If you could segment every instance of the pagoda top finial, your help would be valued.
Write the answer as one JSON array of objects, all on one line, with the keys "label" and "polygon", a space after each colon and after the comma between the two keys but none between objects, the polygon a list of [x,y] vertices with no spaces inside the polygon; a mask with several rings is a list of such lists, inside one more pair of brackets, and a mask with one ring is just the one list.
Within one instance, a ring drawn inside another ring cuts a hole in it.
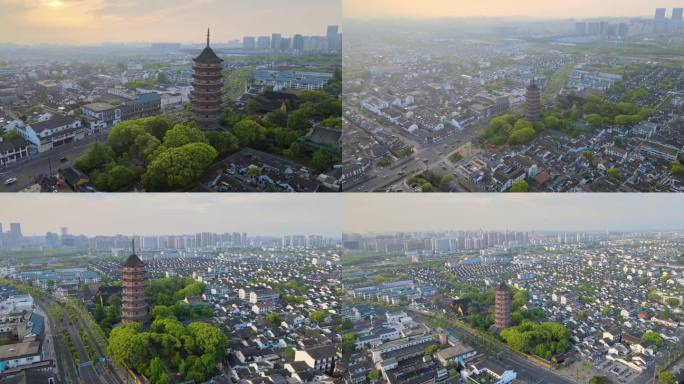
[{"label": "pagoda top finial", "polygon": [[207,34],[207,47],[209,47],[210,41],[210,30],[208,27]]},{"label": "pagoda top finial", "polygon": [[132,254],[135,254],[135,238],[130,239],[132,240],[131,246]]}]

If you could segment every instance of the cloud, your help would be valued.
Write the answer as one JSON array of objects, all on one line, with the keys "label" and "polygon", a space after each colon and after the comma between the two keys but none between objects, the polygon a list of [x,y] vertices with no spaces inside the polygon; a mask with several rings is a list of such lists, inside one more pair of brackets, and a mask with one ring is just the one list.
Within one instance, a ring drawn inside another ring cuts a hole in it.
[{"label": "cloud", "polygon": [[201,31],[211,26],[217,41],[226,41],[230,39],[238,39],[245,35],[268,34],[275,32],[291,35],[296,33],[309,34],[324,34],[326,24],[339,24],[341,17],[340,0],[187,0],[0,0],[0,42],[25,43],[83,43],[161,41],[188,42],[201,42]]}]

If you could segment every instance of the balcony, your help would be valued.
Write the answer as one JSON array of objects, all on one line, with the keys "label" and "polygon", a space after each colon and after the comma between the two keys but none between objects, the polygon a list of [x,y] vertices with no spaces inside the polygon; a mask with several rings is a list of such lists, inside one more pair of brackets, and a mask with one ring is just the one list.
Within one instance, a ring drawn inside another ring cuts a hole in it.
[{"label": "balcony", "polygon": [[221,78],[222,76],[220,72],[218,73],[210,73],[206,72],[204,73],[195,73],[191,76],[196,79],[211,80],[217,80]]},{"label": "balcony", "polygon": [[193,105],[191,108],[191,112],[199,114],[205,114],[203,115],[211,114],[215,114],[220,113],[221,109],[220,105],[215,107],[205,108],[197,107]]},{"label": "balcony", "polygon": [[206,95],[210,96],[219,95],[220,97],[221,92],[222,92],[220,88],[210,88],[208,89],[195,89],[194,88],[190,95]]}]

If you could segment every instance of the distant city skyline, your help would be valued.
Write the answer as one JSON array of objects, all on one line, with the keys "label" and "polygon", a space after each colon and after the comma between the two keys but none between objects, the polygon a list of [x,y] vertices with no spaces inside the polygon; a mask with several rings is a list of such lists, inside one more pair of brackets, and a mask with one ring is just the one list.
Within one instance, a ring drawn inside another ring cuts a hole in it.
[{"label": "distant city skyline", "polygon": [[344,0],[342,11],[344,18],[355,19],[390,19],[394,18],[411,19],[425,19],[459,17],[501,17],[558,19],[604,17],[653,17],[657,8],[668,8],[668,17],[673,7],[684,7],[684,3],[680,0],[662,0],[655,2],[648,0],[611,0],[603,1],[581,0],[560,3],[552,1],[536,0],[521,0],[513,2],[506,0],[483,0],[475,2],[466,0],[423,0],[419,2],[411,0]]},{"label": "distant city skyline", "polygon": [[342,211],[344,233],[378,233],[420,231],[465,230],[507,230],[530,231],[537,230],[560,231],[649,231],[684,230],[684,196],[669,194],[528,194],[348,194],[343,196]]},{"label": "distant city skyline", "polygon": [[201,43],[205,41],[205,34],[208,27],[212,29],[212,42],[223,43],[233,40],[241,40],[243,36],[269,35],[275,32],[288,36],[296,34],[309,35],[325,35],[327,25],[341,24],[341,0],[253,0],[249,1],[227,0],[129,0],[115,3],[104,0],[0,0],[0,43],[32,44],[37,43],[82,44],[158,42]]},{"label": "distant city skyline", "polygon": [[0,222],[4,231],[9,230],[9,223],[20,223],[23,236],[40,236],[50,232],[59,232],[62,227],[67,227],[70,234],[91,236],[100,235],[142,235],[191,234],[201,232],[246,232],[251,236],[260,235],[271,236],[316,234],[331,237],[340,237],[342,232],[340,218],[340,196],[333,194],[225,194],[218,195],[206,194],[170,194],[68,195],[6,194],[0,196],[0,204],[3,208]]}]

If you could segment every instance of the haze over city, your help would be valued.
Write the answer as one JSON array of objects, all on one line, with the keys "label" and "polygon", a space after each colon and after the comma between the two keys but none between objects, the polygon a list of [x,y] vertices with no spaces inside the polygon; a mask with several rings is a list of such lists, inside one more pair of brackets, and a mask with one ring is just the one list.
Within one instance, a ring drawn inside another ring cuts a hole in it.
[{"label": "haze over city", "polygon": [[560,8],[558,2],[537,0],[524,0],[513,2],[502,0],[486,0],[474,2],[465,0],[425,0],[418,2],[407,0],[345,0],[343,6],[343,17],[353,19],[375,19],[398,18],[419,19],[465,17],[525,17],[554,19],[583,18],[613,16],[620,17],[652,16],[652,10],[656,7],[681,7],[683,2],[676,0],[663,0],[655,3],[648,0],[603,1],[579,0],[565,3]]},{"label": "haze over city", "polygon": [[[0,43],[24,44],[29,43],[94,44],[114,42],[164,42],[201,43],[207,26],[212,28],[212,41],[220,43],[240,39],[246,35],[264,35],[276,31],[285,35],[302,34],[314,35],[323,33],[327,25],[340,23],[340,2],[333,0],[298,0],[285,2],[276,0],[256,0],[247,2],[232,0],[184,0],[154,1],[130,0],[119,2],[99,0],[0,0]],[[198,31],[191,36],[187,31]]]},{"label": "haze over city", "polygon": [[125,234],[148,235],[186,233],[201,231],[241,231],[256,235],[318,234],[338,237],[341,233],[340,213],[340,197],[326,194],[311,195],[304,199],[295,195],[230,195],[160,194],[146,195],[124,194],[115,196],[111,195],[63,196],[25,195],[3,196],[0,200],[3,211],[1,222],[6,226],[11,222],[21,223],[23,235],[42,235],[66,225],[72,234],[97,235]]},{"label": "haze over city", "polygon": [[598,194],[592,195],[578,194],[564,195],[554,194],[500,195],[480,194],[471,196],[438,194],[433,195],[371,194],[352,194],[343,196],[342,209],[344,233],[440,230],[475,230],[479,229],[496,230],[607,230],[619,231],[644,230],[681,230],[684,208],[679,203],[679,197],[675,195],[624,195]]}]

